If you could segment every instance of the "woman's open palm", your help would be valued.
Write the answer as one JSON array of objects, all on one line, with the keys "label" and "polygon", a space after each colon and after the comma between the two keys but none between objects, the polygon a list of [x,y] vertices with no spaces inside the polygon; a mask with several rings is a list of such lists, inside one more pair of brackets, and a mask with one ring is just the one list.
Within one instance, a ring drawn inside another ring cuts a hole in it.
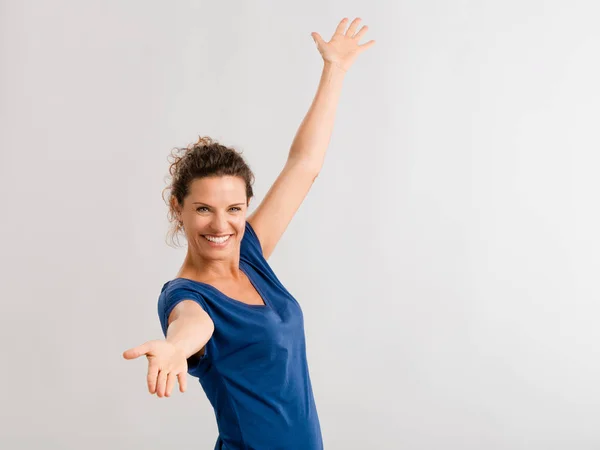
[{"label": "woman's open palm", "polygon": [[148,389],[151,394],[156,393],[158,397],[169,397],[175,385],[176,379],[178,380],[181,393],[185,392],[187,384],[187,379],[186,375],[188,369],[187,360],[184,353],[177,347],[171,343],[164,340],[152,340],[141,345],[125,351],[122,356],[130,361],[145,354],[148,360],[148,372],[147,379]]},{"label": "woman's open palm", "polygon": [[375,40],[371,40],[364,44],[359,44],[360,40],[368,30],[368,26],[364,26],[358,31],[356,31],[362,19],[360,18],[355,18],[346,31],[348,19],[344,18],[338,25],[330,41],[326,42],[316,31],[311,34],[324,61],[332,63],[346,72],[356,59],[358,55],[375,44]]}]

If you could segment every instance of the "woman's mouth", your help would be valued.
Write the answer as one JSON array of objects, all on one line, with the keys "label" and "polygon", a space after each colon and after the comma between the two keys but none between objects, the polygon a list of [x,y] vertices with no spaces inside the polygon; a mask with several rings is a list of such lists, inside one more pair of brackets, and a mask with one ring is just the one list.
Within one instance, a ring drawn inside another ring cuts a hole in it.
[{"label": "woman's mouth", "polygon": [[207,240],[212,247],[221,248],[227,245],[228,242],[231,236],[232,235],[220,236],[220,237],[208,235],[202,235],[205,240]]}]

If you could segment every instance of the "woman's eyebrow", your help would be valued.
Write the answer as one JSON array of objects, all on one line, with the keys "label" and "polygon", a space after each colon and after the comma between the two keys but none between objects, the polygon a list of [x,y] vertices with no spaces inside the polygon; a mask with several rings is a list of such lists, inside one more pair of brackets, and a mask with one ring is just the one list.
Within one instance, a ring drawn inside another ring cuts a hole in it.
[{"label": "woman's eyebrow", "polygon": [[[193,204],[200,204],[211,208],[214,207],[210,205],[202,202],[193,202]],[[241,203],[237,203],[229,205],[229,207],[234,206],[244,205],[246,203],[244,202],[239,202]]]}]

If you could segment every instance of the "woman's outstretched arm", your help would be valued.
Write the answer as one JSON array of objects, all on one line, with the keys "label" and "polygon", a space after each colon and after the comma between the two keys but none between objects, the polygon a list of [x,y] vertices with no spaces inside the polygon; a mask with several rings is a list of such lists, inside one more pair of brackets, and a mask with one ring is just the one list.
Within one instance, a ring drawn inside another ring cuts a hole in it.
[{"label": "woman's outstretched arm", "polygon": [[357,18],[352,22],[346,31],[347,20],[345,17],[339,24],[330,42],[325,42],[317,32],[311,34],[323,59],[324,65],[317,92],[308,112],[302,122],[293,141],[289,154],[289,160],[297,161],[317,172],[322,167],[326,151],[328,147],[333,130],[335,115],[339,101],[345,74],[360,53],[373,45],[375,40],[359,46],[360,39],[367,30],[368,26],[364,26],[357,34],[356,30],[361,20]]},{"label": "woman's outstretched arm", "polygon": [[324,61],[324,64],[318,88],[312,103],[298,129],[291,146],[289,153],[288,160],[302,165],[313,170],[317,174],[322,167],[327,149],[329,145],[334,125],[335,117],[344,79],[346,72],[332,62]]},{"label": "woman's outstretched arm", "polygon": [[347,18],[339,23],[334,34],[329,42],[324,41],[318,33],[311,34],[323,59],[324,65],[317,92],[310,107],[299,128],[292,143],[286,164],[282,171],[259,206],[248,219],[256,233],[263,249],[263,257],[268,258],[304,199],[322,167],[331,136],[344,78],[346,73],[358,55],[375,43],[373,40],[360,46],[359,41],[369,27],[364,26],[356,33],[361,18],[356,18],[346,30]]}]

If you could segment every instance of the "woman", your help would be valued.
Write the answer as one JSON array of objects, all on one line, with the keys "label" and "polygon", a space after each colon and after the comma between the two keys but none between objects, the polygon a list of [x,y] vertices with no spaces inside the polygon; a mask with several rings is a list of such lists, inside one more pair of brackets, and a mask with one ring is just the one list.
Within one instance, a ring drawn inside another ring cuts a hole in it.
[{"label": "woman", "polygon": [[149,363],[147,379],[149,393],[169,397],[177,379],[181,393],[186,391],[186,372],[198,378],[215,411],[219,432],[215,449],[291,449],[314,450],[323,448],[320,426],[312,391],[306,356],[302,309],[294,298],[282,285],[266,262],[320,171],[332,131],[335,112],[345,73],[359,54],[373,45],[374,40],[359,46],[359,41],[367,29],[366,25],[356,32],[361,19],[357,17],[346,30],[347,18],[340,22],[331,40],[326,43],[318,33],[311,33],[325,62],[317,94],[293,142],[285,167],[257,209],[246,220],[246,213],[252,194],[253,174],[238,152],[202,137],[171,164],[170,217],[176,221],[175,233],[183,229],[189,244],[186,258],[176,278],[164,284],[158,302],[158,311],[165,340],[153,340],[124,352],[123,357],[130,360],[146,354]]}]

